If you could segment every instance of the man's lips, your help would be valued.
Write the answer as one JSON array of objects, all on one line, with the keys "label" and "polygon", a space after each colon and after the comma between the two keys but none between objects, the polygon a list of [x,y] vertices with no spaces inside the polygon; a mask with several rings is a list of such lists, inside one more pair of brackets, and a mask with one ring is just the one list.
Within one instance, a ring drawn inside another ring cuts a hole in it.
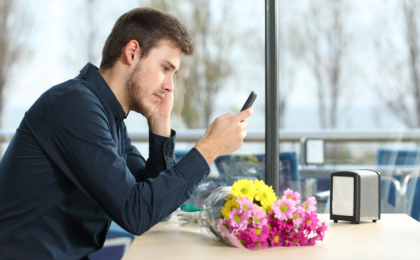
[{"label": "man's lips", "polygon": [[156,94],[154,94],[156,98],[160,101],[163,99],[163,96]]}]

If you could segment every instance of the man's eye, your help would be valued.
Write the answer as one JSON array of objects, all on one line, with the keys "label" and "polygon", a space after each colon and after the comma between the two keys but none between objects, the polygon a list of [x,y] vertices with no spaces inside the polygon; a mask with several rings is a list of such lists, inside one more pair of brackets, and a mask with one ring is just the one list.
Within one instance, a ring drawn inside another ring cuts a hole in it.
[{"label": "man's eye", "polygon": [[169,71],[169,70],[166,66],[162,66],[164,71],[167,72],[165,71]]}]

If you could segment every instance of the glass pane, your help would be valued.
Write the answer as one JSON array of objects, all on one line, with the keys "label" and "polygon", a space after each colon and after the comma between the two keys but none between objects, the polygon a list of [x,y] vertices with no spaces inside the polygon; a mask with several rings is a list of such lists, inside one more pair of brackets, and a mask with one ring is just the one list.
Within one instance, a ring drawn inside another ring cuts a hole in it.
[{"label": "glass pane", "polygon": [[[305,197],[318,195],[320,200],[318,212],[323,212],[330,188],[330,173],[342,170],[351,171],[359,169],[368,169],[379,171],[382,175],[381,187],[382,212],[404,212],[419,220],[420,213],[413,210],[420,199],[416,186],[419,163],[416,156],[419,152],[420,98],[419,42],[418,33],[420,26],[420,1],[372,1],[334,0],[308,1],[280,1],[279,29],[280,39],[280,127],[281,135],[280,150],[297,152],[300,159],[299,174]],[[301,145],[301,138],[324,138],[324,164],[314,165],[304,163],[305,145]]]},{"label": "glass pane", "polygon": [[[20,30],[18,39],[23,43],[21,51],[27,51],[28,56],[15,64],[8,80],[3,117],[3,129],[11,129],[9,139],[18,126],[25,113],[40,95],[49,88],[76,76],[88,61],[99,68],[102,56],[102,48],[115,22],[123,13],[140,6],[148,6],[172,13],[186,24],[195,41],[195,52],[193,56],[183,57],[179,71],[174,78],[174,104],[171,116],[172,128],[177,131],[176,156],[180,158],[193,147],[204,134],[206,129],[215,118],[227,113],[238,114],[252,90],[258,95],[253,105],[254,115],[249,119],[248,136],[253,137],[254,141],[246,141],[243,146],[234,153],[229,165],[226,161],[223,167],[230,167],[225,176],[220,173],[220,164],[211,164],[211,173],[206,182],[228,185],[228,179],[232,180],[243,177],[264,179],[264,159],[265,147],[264,142],[265,120],[265,5],[263,1],[164,0],[160,1],[144,0],[119,1],[95,0],[59,1],[43,0],[36,3],[16,1],[18,10],[23,10],[31,19],[27,21],[27,30]],[[147,120],[140,114],[131,112],[125,121],[130,136],[138,150],[147,158],[149,153]],[[8,144],[3,143],[3,152]],[[243,158],[252,159],[244,162]]]}]

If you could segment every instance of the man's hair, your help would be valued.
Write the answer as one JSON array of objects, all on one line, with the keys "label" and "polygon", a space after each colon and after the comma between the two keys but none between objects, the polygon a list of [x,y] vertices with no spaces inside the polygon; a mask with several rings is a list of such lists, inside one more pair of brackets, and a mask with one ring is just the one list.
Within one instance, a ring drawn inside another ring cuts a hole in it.
[{"label": "man's hair", "polygon": [[112,68],[120,56],[124,48],[129,41],[135,40],[139,43],[141,50],[141,58],[145,58],[153,48],[157,47],[162,40],[169,40],[175,46],[180,48],[185,55],[189,55],[193,54],[194,48],[194,44],[190,35],[186,27],[179,19],[172,15],[153,8],[136,8],[122,15],[115,24],[104,46],[102,53],[102,59],[100,67],[104,69]]}]

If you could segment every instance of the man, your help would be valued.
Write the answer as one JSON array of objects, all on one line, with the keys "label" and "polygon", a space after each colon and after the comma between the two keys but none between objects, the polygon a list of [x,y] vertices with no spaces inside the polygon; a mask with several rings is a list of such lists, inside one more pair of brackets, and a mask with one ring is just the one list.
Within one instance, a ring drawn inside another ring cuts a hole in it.
[{"label": "man", "polygon": [[[217,118],[208,128],[205,135],[181,161],[174,163],[175,130],[171,130],[170,115],[173,103],[173,76],[178,70],[182,54],[190,55],[194,52],[191,38],[185,26],[174,16],[149,8],[139,8],[126,13],[118,19],[103,49],[103,59],[99,70],[88,62],[77,77],[47,90],[26,113],[9,146],[0,164],[0,259],[82,259],[102,247],[112,219],[130,233],[140,235],[167,216],[189,198],[199,184],[209,173],[209,164],[220,155],[229,154],[242,146],[248,124],[245,119],[253,113],[251,108],[236,115],[226,114]],[[147,161],[132,144],[123,121],[131,110],[140,113],[147,118],[150,130],[149,141],[149,157]]]}]

